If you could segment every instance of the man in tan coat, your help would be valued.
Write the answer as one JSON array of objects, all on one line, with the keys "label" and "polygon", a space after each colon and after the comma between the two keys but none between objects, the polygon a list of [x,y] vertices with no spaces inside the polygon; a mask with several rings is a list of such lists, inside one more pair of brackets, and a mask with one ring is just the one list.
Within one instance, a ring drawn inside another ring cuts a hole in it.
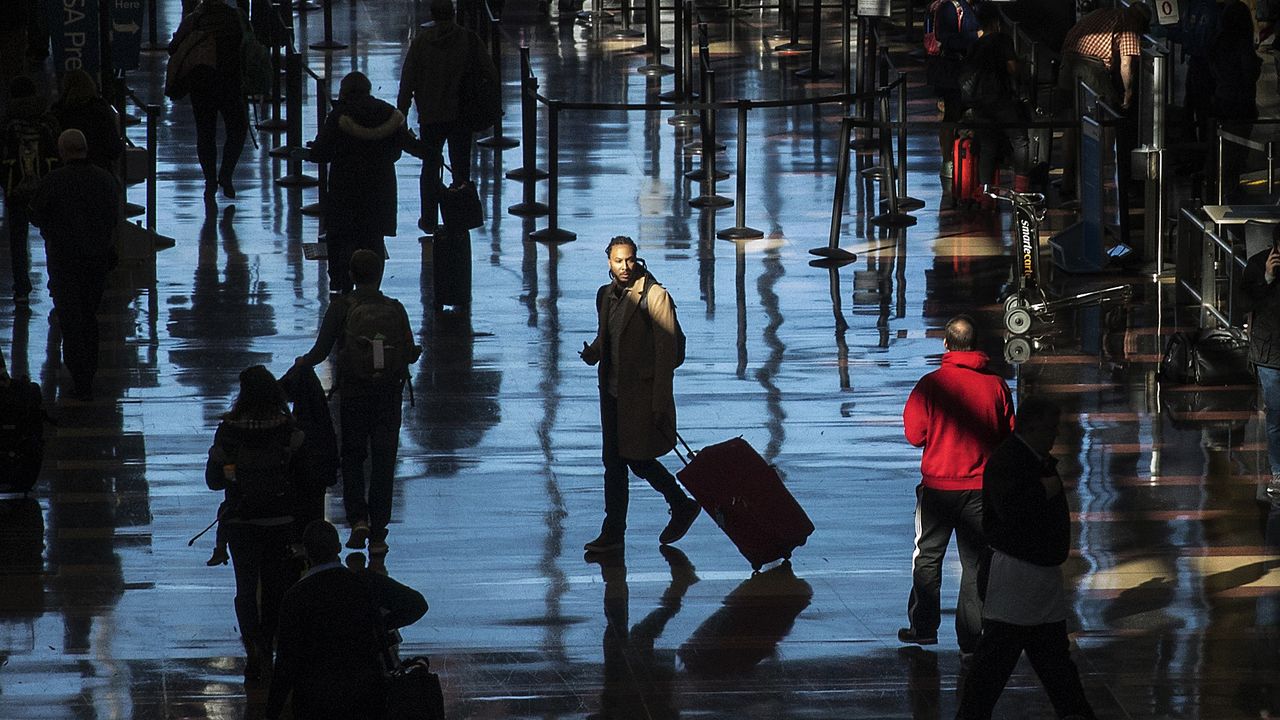
[{"label": "man in tan coat", "polygon": [[699,514],[699,504],[685,494],[669,471],[657,459],[675,447],[676,417],[672,380],[677,362],[677,337],[674,305],[667,291],[648,274],[630,237],[620,236],[611,239],[606,249],[612,281],[597,292],[598,332],[592,343],[585,343],[580,355],[588,365],[598,365],[605,474],[605,516],[600,535],[583,547],[589,553],[611,552],[623,548],[628,500],[628,468],[665,497],[672,517],[658,539],[664,545],[680,540]]}]

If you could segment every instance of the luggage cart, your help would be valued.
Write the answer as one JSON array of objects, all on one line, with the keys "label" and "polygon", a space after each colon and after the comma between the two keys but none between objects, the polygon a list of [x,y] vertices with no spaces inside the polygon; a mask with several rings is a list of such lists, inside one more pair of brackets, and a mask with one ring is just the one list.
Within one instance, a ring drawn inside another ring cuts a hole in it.
[{"label": "luggage cart", "polygon": [[[1025,335],[1031,330],[1034,318],[1052,322],[1053,314],[1064,309],[1113,301],[1128,302],[1132,296],[1132,286],[1127,284],[1061,297],[1053,297],[1042,282],[1041,267],[1040,225],[1044,215],[1044,196],[1040,193],[1020,193],[1007,188],[989,185],[983,188],[986,194],[997,201],[1007,201],[1012,205],[1014,212],[1014,246],[1011,283],[1008,294],[1003,300],[1005,330],[1016,336]],[[1024,355],[1029,355],[1032,348],[1028,347]]]}]

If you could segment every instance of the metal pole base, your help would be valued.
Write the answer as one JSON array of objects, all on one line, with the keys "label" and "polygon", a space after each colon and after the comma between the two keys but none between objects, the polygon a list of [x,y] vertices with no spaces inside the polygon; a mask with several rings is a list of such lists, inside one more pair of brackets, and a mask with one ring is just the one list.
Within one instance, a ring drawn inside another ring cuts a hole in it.
[{"label": "metal pole base", "polygon": [[[687,171],[683,176],[687,179],[696,182],[705,182],[708,180],[706,170],[702,168],[698,168],[700,169]],[[729,172],[717,169],[713,176],[716,181],[726,180],[730,176]]]},{"label": "metal pole base", "polygon": [[837,247],[833,248],[828,246],[814,248],[809,250],[810,254],[820,257],[831,263],[841,265],[851,263],[857,260],[856,254]]},{"label": "metal pole base", "polygon": [[725,229],[715,233],[718,239],[735,241],[742,240],[756,239],[764,237],[764,231],[746,226],[736,226],[734,227]]},{"label": "metal pole base", "polygon": [[773,47],[771,51],[776,52],[788,53],[803,53],[812,51],[812,46],[806,43],[792,42],[787,42]]},{"label": "metal pole base", "polygon": [[323,208],[321,202],[315,202],[303,206],[298,210],[301,214],[312,217],[323,215]]},{"label": "metal pole base", "polygon": [[276,133],[286,131],[288,124],[284,117],[279,119],[264,119],[255,126],[258,130]]},{"label": "metal pole base", "polygon": [[628,29],[624,28],[608,34],[607,37],[613,39],[625,39],[643,37],[644,35],[643,31],[633,28]]},{"label": "metal pole base", "polygon": [[868,222],[878,226],[895,227],[908,227],[913,226],[918,222],[917,218],[903,212],[893,213],[887,212],[871,217]]},{"label": "metal pole base", "polygon": [[638,72],[649,77],[658,77],[675,73],[674,67],[663,64],[655,64],[651,63],[642,66],[637,69]]},{"label": "metal pole base", "polygon": [[[693,140],[686,144],[682,149],[685,154],[699,156],[703,154],[703,143],[699,140]],[[727,147],[722,143],[717,142],[713,144],[712,150],[717,154],[723,153]]]},{"label": "metal pole base", "polygon": [[908,196],[899,198],[899,209],[903,211],[909,211],[918,210],[923,208],[927,205],[924,200]]},{"label": "metal pole base", "polygon": [[278,185],[286,187],[304,188],[317,186],[320,183],[316,177],[307,175],[303,173],[287,174],[274,179]]},{"label": "metal pole base", "polygon": [[500,137],[495,135],[483,138],[475,142],[477,146],[496,149],[507,149],[517,147],[520,145],[519,141],[509,136],[502,136]]},{"label": "metal pole base", "polygon": [[599,11],[579,11],[575,17],[577,22],[588,24],[592,24],[597,18],[603,22],[613,22],[616,16],[611,12],[604,10]]},{"label": "metal pole base", "polygon": [[549,173],[544,170],[536,168],[527,168],[521,167],[507,172],[505,175],[506,179],[521,181],[536,181],[545,179],[549,177]]},{"label": "metal pole base", "polygon": [[510,206],[507,213],[514,215],[524,217],[540,217],[549,214],[549,207],[545,204],[540,202],[533,201],[529,202],[524,202]]},{"label": "metal pole base", "polygon": [[733,200],[723,196],[713,194],[711,195],[701,195],[689,201],[689,206],[697,208],[705,208],[718,209],[732,206],[734,202]]},{"label": "metal pole base", "polygon": [[681,113],[670,117],[667,121],[670,125],[678,127],[689,127],[698,124],[700,121],[699,115],[692,113]]},{"label": "metal pole base", "polygon": [[794,76],[804,79],[813,79],[811,80],[827,79],[833,77],[835,73],[819,68],[815,73],[811,67],[794,71]]},{"label": "metal pole base", "polygon": [[142,215],[147,211],[142,205],[130,202],[125,202],[123,209],[124,215],[127,217],[134,217]]},{"label": "metal pole base", "polygon": [[332,51],[345,49],[349,47],[347,44],[334,40],[327,40],[310,44],[309,47],[314,50],[327,51]]},{"label": "metal pole base", "polygon": [[556,227],[550,227],[529,233],[528,237],[534,241],[550,243],[560,243],[573,241],[578,237],[576,233]]},{"label": "metal pole base", "polygon": [[681,92],[675,89],[659,93],[657,97],[661,100],[671,102],[694,101],[699,97],[697,93]]}]

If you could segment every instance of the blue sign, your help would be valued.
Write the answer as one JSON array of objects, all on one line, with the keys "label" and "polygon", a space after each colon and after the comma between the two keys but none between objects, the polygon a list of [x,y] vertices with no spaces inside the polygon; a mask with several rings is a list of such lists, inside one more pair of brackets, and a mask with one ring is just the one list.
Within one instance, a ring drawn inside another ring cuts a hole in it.
[{"label": "blue sign", "polygon": [[99,0],[44,0],[45,16],[52,44],[56,71],[60,73],[81,68],[92,75],[96,75],[99,69],[101,52],[99,46],[100,31],[99,24]]},{"label": "blue sign", "polygon": [[110,41],[113,64],[116,70],[133,70],[138,68],[141,50],[142,30],[144,19],[144,0],[109,0],[110,23],[111,33]]}]

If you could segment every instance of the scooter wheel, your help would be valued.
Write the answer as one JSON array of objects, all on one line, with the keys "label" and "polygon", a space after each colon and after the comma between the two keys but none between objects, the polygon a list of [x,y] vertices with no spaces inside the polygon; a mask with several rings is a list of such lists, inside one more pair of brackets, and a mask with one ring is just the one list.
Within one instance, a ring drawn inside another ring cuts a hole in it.
[{"label": "scooter wheel", "polygon": [[1032,322],[1032,317],[1029,311],[1023,308],[1017,307],[1008,310],[1004,317],[1004,324],[1006,329],[1017,336],[1025,333],[1031,328]]},{"label": "scooter wheel", "polygon": [[1024,363],[1030,359],[1032,354],[1032,347],[1030,342],[1026,338],[1020,337],[1016,337],[1009,340],[1004,347],[1004,354],[1006,362],[1010,364],[1016,365]]}]

